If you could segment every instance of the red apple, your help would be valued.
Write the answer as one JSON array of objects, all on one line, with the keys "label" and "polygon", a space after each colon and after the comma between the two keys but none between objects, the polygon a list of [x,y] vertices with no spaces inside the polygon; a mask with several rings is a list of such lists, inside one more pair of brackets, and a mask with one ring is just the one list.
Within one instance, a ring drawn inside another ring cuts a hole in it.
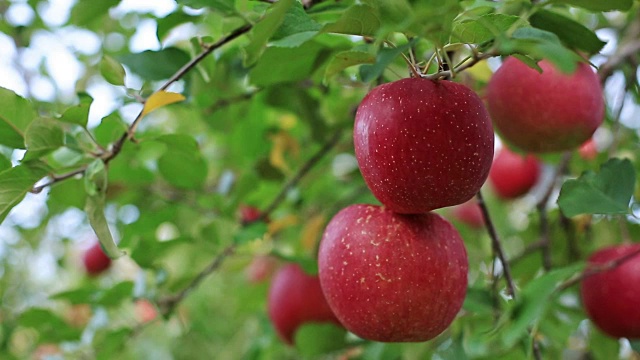
[{"label": "red apple", "polygon": [[259,255],[254,257],[247,267],[245,271],[246,276],[249,282],[255,284],[260,283],[270,278],[277,268],[279,263],[278,259],[273,256],[267,255]]},{"label": "red apple", "polygon": [[640,244],[629,244],[603,248],[592,254],[588,260],[588,266],[606,264],[626,256],[632,256],[613,269],[596,273],[587,277],[582,281],[581,290],[582,301],[588,316],[595,325],[605,333],[616,338],[624,337],[631,339],[640,339],[640,253]]},{"label": "red apple", "polygon": [[581,145],[578,150],[579,154],[583,159],[588,160],[592,160],[596,158],[598,154],[598,149],[594,140],[593,137],[592,137]]},{"label": "red apple", "polygon": [[466,293],[468,263],[466,251],[461,237],[452,225],[439,215],[432,213],[407,215],[395,213],[386,208],[372,205],[351,205],[335,215],[325,230],[319,250],[319,275],[323,291],[330,306],[340,321],[348,330],[365,339],[386,342],[413,342],[426,341],[437,336],[450,325],[461,308]]},{"label": "red apple", "polygon": [[247,225],[260,220],[262,213],[259,209],[253,206],[247,205],[241,205],[239,208],[240,219],[242,224]]},{"label": "red apple", "polygon": [[540,173],[541,164],[532,154],[522,155],[513,152],[504,146],[496,156],[493,162],[489,175],[489,181],[497,195],[504,199],[513,199],[525,194],[537,183]]},{"label": "red apple", "polygon": [[319,278],[305,273],[298,264],[286,264],[275,274],[270,287],[268,297],[268,310],[269,316],[279,336],[288,344],[293,344],[296,330],[305,323],[331,323],[340,324],[333,313],[326,301],[321,288]]},{"label": "red apple", "polygon": [[487,87],[487,96],[488,108],[495,127],[505,140],[525,151],[532,152],[553,152],[574,149],[591,137],[603,120],[605,110],[603,93],[598,76],[587,63],[579,63],[575,72],[571,74],[563,74],[549,62],[544,60],[539,62],[542,73],[530,68],[518,59],[509,57],[491,78]]},{"label": "red apple", "polygon": [[409,78],[378,86],[369,92],[358,107],[354,130],[354,147],[359,166],[365,181],[376,198],[390,210],[401,213],[424,213],[431,210],[463,203],[475,195],[486,180],[493,156],[494,134],[489,116],[478,96],[466,86],[448,81],[436,81],[419,78]]},{"label": "red apple", "polygon": [[107,270],[111,265],[111,260],[103,251],[100,244],[97,242],[87,250],[84,254],[83,259],[83,263],[86,270],[89,275],[94,276],[99,274]]},{"label": "red apple", "polygon": [[462,204],[455,206],[451,209],[451,216],[462,223],[468,225],[469,227],[477,229],[482,228],[485,226],[483,214],[479,204],[473,199]]},{"label": "red apple", "polygon": [[157,309],[149,300],[145,299],[139,299],[135,301],[135,308],[134,310],[136,317],[140,323],[147,323],[152,321],[156,319],[158,315]]}]

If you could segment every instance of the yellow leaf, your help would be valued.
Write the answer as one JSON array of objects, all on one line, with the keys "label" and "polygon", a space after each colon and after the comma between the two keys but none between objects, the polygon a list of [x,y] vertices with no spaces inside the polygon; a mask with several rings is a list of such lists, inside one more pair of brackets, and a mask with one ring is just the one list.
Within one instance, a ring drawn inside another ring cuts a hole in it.
[{"label": "yellow leaf", "polygon": [[297,156],[299,152],[299,145],[296,139],[290,136],[287,132],[282,131],[270,136],[273,143],[269,157],[269,161],[271,165],[286,174],[290,173],[290,169],[285,158],[285,154],[291,152],[295,156]]},{"label": "yellow leaf", "polygon": [[473,66],[464,71],[469,74],[475,79],[479,81],[488,82],[492,75],[492,72],[486,60],[482,60]]},{"label": "yellow leaf", "polygon": [[272,221],[268,224],[268,234],[273,235],[282,230],[286,228],[298,224],[298,217],[292,214],[288,215],[283,217]]},{"label": "yellow leaf", "polygon": [[142,113],[142,117],[153,111],[159,108],[167,105],[185,100],[185,98],[182,94],[164,91],[164,89],[154,93],[146,100]]},{"label": "yellow leaf", "polygon": [[301,240],[303,249],[310,251],[314,250],[319,239],[324,229],[325,223],[325,216],[322,214],[317,214],[310,218],[305,224],[302,231],[302,236]]}]

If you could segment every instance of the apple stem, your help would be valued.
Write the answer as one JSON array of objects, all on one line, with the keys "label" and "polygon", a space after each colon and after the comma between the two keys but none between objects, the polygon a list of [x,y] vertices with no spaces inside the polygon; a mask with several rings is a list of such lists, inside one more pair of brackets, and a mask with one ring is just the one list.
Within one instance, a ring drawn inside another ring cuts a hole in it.
[{"label": "apple stem", "polygon": [[482,212],[486,228],[490,236],[492,243],[492,247],[502,264],[503,270],[507,284],[508,293],[515,301],[516,297],[516,294],[514,282],[512,277],[509,263],[506,261],[506,257],[502,245],[490,216],[489,212],[481,192],[480,190],[476,195],[477,200]]}]

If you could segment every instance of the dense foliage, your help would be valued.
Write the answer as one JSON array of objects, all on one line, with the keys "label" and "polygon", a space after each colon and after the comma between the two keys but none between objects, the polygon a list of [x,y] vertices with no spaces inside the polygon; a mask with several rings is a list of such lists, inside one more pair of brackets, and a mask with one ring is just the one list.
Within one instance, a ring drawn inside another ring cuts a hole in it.
[{"label": "dense foliage", "polygon": [[[581,304],[579,285],[587,256],[603,246],[638,241],[638,152],[640,120],[640,4],[631,0],[462,0],[322,0],[178,0],[164,12],[145,9],[131,10],[135,0],[78,0],[56,11],[54,1],[0,1],[0,44],[6,50],[0,96],[0,359],[44,358],[95,359],[279,359],[291,358],[404,359],[638,358],[639,342],[609,338],[591,324]],[[487,184],[482,190],[495,234],[456,219],[450,208],[436,210],[452,221],[463,237],[469,258],[469,286],[464,305],[453,324],[436,339],[422,343],[378,343],[357,338],[332,325],[305,325],[297,332],[294,347],[281,342],[269,321],[266,304],[269,273],[277,263],[296,262],[311,274],[317,270],[316,251],[325,226],[340,209],[355,203],[378,204],[361,177],[354,154],[352,136],[355,108],[373,86],[417,74],[462,82],[483,97],[487,83],[503,56],[514,55],[535,69],[542,58],[568,74],[581,56],[591,60],[606,91],[606,117],[589,147],[537,156],[545,166],[535,187],[523,197],[505,201]],[[98,239],[112,260],[105,272],[83,269],[83,255]],[[253,219],[242,221],[248,205],[261,210]],[[136,45],[143,36],[150,36],[148,48]]]}]

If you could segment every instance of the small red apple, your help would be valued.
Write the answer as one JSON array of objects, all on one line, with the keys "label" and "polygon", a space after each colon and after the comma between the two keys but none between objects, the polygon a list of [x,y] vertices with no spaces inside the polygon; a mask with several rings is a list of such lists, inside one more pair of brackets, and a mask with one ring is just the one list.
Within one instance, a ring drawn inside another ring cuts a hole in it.
[{"label": "small red apple", "polygon": [[158,315],[157,309],[149,300],[145,299],[139,299],[135,301],[135,309],[134,309],[136,317],[140,323],[147,323],[153,321]]},{"label": "small red apple", "polygon": [[356,157],[363,177],[375,197],[390,210],[400,213],[423,213],[435,209],[460,204],[474,196],[486,180],[493,156],[494,134],[489,116],[481,100],[472,90],[461,84],[448,81],[437,81],[418,78],[409,78],[378,86],[369,92],[358,107],[354,130],[354,144]]},{"label": "small red apple", "polygon": [[493,162],[489,175],[489,181],[497,195],[504,199],[513,199],[525,194],[537,183],[540,173],[541,164],[532,154],[522,155],[513,152],[504,146],[498,153]]},{"label": "small red apple", "polygon": [[575,72],[571,74],[564,74],[555,68],[550,62],[543,60],[539,62],[542,73],[532,69],[516,58],[509,57],[495,73],[490,80],[487,87],[487,95],[488,108],[495,127],[505,140],[525,151],[532,152],[553,152],[574,149],[591,137],[603,120],[605,110],[603,93],[598,76],[587,63],[579,63]]},{"label": "small red apple", "polygon": [[245,272],[247,279],[250,283],[257,284],[267,280],[271,277],[276,270],[279,264],[278,259],[273,256],[267,255],[259,255],[254,257],[247,267]]},{"label": "small red apple", "polygon": [[626,256],[633,256],[611,270],[599,272],[587,277],[582,281],[581,290],[582,301],[588,316],[598,328],[610,336],[618,338],[640,339],[640,254],[636,254],[640,249],[640,244],[628,244],[608,247],[598,250],[588,258],[588,266],[606,264]]},{"label": "small red apple", "polygon": [[435,337],[445,330],[452,322],[461,308],[466,294],[468,262],[465,247],[459,234],[453,226],[442,217],[434,213],[408,215],[395,213],[386,208],[372,205],[351,205],[335,215],[326,228],[319,250],[319,275],[323,291],[329,304],[340,321],[348,330],[365,339],[384,342],[413,342],[426,341]]},{"label": "small red apple", "polygon": [[243,225],[247,225],[257,221],[261,218],[262,212],[257,208],[253,206],[249,205],[241,205],[239,208],[240,220]]},{"label": "small red apple", "polygon": [[583,159],[588,160],[592,160],[596,158],[598,154],[598,149],[594,140],[593,137],[592,137],[581,145],[578,150],[579,154]]},{"label": "small red apple", "polygon": [[95,276],[107,270],[111,265],[111,260],[103,251],[100,243],[97,242],[89,248],[83,255],[83,263],[87,273],[92,276]]},{"label": "small red apple", "polygon": [[478,203],[473,199],[462,204],[455,206],[451,208],[451,216],[462,223],[468,225],[469,227],[477,229],[482,228],[485,226],[483,213]]},{"label": "small red apple", "polygon": [[293,344],[295,333],[298,327],[306,323],[333,323],[340,325],[326,301],[321,288],[319,277],[307,274],[298,264],[287,264],[279,269],[272,281],[268,296],[268,314],[279,336],[288,344]]}]

